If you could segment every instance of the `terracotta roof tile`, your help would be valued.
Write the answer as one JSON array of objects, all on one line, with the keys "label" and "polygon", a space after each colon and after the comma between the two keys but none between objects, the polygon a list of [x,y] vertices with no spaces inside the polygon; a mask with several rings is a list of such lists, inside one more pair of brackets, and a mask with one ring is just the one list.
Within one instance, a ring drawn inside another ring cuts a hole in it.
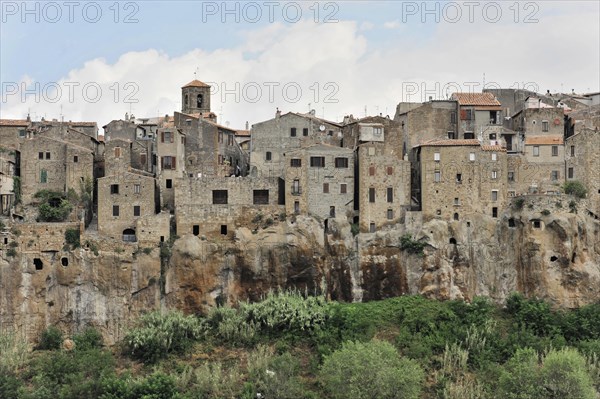
[{"label": "terracotta roof tile", "polygon": [[479,146],[480,144],[479,140],[475,139],[445,139],[439,140],[433,139],[435,140],[429,140],[419,144],[415,147],[422,146]]},{"label": "terracotta roof tile", "polygon": [[501,106],[501,104],[495,97],[492,93],[453,93],[452,98],[457,100],[461,106]]},{"label": "terracotta roof tile", "polygon": [[250,130],[240,130],[236,131],[236,136],[249,136],[251,135]]},{"label": "terracotta roof tile", "polygon": [[563,136],[555,135],[551,135],[547,136],[527,136],[525,141],[525,145],[562,145],[564,141]]},{"label": "terracotta roof tile", "polygon": [[21,126],[25,127],[29,126],[29,122],[26,120],[3,119],[0,119],[0,126]]},{"label": "terracotta roof tile", "polygon": [[506,148],[498,145],[482,145],[481,147],[482,151],[501,152],[506,152]]},{"label": "terracotta roof tile", "polygon": [[205,83],[195,79],[182,87],[182,88],[189,87],[210,87],[209,85]]}]

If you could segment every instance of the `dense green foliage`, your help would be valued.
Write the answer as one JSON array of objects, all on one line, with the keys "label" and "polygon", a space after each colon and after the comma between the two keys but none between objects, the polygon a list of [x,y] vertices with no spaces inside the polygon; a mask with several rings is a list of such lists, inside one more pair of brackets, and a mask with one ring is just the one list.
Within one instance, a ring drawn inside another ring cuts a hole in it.
[{"label": "dense green foliage", "polygon": [[38,221],[43,222],[64,222],[73,209],[72,203],[61,193],[48,190],[40,190],[34,194],[34,197],[40,200],[40,203],[38,209],[39,213],[38,217]]},{"label": "dense green foliage", "polygon": [[[526,399],[558,398],[593,399],[600,388],[600,304],[587,305],[575,310],[556,311],[546,302],[513,294],[502,308],[483,298],[476,298],[470,303],[459,301],[438,302],[414,295],[364,303],[337,303],[295,292],[271,293],[258,303],[241,303],[236,307],[216,307],[205,316],[186,316],[178,312],[146,314],[119,344],[120,352],[104,348],[98,331],[89,328],[71,337],[52,327],[43,333],[37,350],[32,353],[14,333],[0,332],[0,397],[20,399],[57,398],[124,399],[256,399],[259,392],[263,398],[325,399],[350,398]],[[60,349],[64,335],[76,342],[73,351]]]},{"label": "dense green foliage", "polygon": [[587,190],[585,186],[582,182],[575,180],[571,181],[568,181],[564,183],[563,188],[566,194],[572,195],[578,198],[585,198],[586,194],[587,194]]},{"label": "dense green foliage", "polygon": [[80,230],[78,229],[67,229],[65,232],[65,241],[68,246],[72,249],[73,249],[77,248],[81,246],[80,241]]}]

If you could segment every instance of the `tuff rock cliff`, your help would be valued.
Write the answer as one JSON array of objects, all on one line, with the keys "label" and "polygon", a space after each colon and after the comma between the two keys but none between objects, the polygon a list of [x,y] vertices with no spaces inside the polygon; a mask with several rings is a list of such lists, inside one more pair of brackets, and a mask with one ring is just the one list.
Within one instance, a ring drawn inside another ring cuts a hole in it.
[{"label": "tuff rock cliff", "polygon": [[[353,236],[350,225],[344,220],[330,220],[326,232],[323,223],[309,217],[290,218],[254,232],[244,228],[238,229],[233,240],[215,241],[189,234],[177,239],[170,248],[142,249],[130,244],[123,247],[100,242],[98,251],[80,247],[72,251],[68,267],[57,261],[47,261],[42,270],[36,270],[26,255],[0,258],[0,327],[16,327],[34,343],[47,325],[55,324],[68,333],[74,333],[91,324],[102,332],[107,343],[113,344],[122,338],[127,328],[141,313],[156,309],[180,309],[187,313],[203,313],[213,306],[245,300],[257,300],[270,289],[296,288],[311,294],[324,294],[332,299],[347,301],[365,301],[407,294],[421,294],[431,298],[469,300],[476,296],[487,296],[500,303],[513,291],[546,299],[558,307],[574,307],[600,300],[600,221],[583,212],[555,209],[543,215],[537,206],[518,210],[509,209],[497,219],[481,215],[473,215],[466,221],[421,220],[420,214],[407,214],[405,223],[376,233]],[[415,242],[425,243],[422,253],[413,253],[402,246],[402,237],[408,233]]]}]

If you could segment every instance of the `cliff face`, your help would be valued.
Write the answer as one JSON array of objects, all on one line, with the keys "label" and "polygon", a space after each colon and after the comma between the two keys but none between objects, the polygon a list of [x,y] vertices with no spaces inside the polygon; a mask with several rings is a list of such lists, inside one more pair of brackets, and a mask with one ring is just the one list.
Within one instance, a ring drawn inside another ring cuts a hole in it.
[{"label": "cliff face", "polygon": [[[235,239],[212,242],[189,234],[175,241],[169,258],[161,262],[158,249],[143,251],[131,246],[95,253],[88,249],[73,250],[68,267],[52,260],[53,254],[47,254],[43,270],[35,270],[29,254],[19,254],[14,258],[0,259],[0,326],[15,326],[35,342],[46,325],[56,324],[68,333],[76,332],[90,324],[102,331],[108,344],[116,343],[139,314],[154,309],[180,309],[187,313],[202,313],[219,304],[258,299],[269,289],[296,288],[309,293],[325,294],[332,299],[347,301],[365,301],[407,294],[421,294],[432,298],[469,300],[482,294],[502,303],[513,290],[546,299],[558,306],[573,307],[600,300],[600,222],[582,213],[554,212],[541,217],[538,209],[505,212],[499,219],[473,214],[468,221],[450,222],[435,220],[423,222],[413,215],[395,229],[353,237],[346,221],[329,221],[327,233],[317,220],[305,216],[279,223],[254,233],[244,228],[235,231]],[[401,237],[406,234],[427,243],[421,255],[401,249]]]}]

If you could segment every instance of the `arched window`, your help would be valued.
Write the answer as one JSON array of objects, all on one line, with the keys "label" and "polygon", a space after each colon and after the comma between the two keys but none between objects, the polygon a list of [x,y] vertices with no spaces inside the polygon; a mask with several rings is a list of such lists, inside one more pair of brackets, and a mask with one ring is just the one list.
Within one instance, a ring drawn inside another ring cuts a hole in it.
[{"label": "arched window", "polygon": [[125,229],[123,232],[123,241],[130,242],[135,242],[136,240],[136,235],[135,230],[131,229]]},{"label": "arched window", "polygon": [[188,95],[186,94],[184,98],[184,107],[186,107],[190,104],[188,102],[189,100]]},{"label": "arched window", "polygon": [[454,220],[457,221],[459,220],[459,215],[458,213],[454,213]]},{"label": "arched window", "polygon": [[198,94],[197,99],[197,108],[202,108],[203,100],[203,96],[202,94]]}]

